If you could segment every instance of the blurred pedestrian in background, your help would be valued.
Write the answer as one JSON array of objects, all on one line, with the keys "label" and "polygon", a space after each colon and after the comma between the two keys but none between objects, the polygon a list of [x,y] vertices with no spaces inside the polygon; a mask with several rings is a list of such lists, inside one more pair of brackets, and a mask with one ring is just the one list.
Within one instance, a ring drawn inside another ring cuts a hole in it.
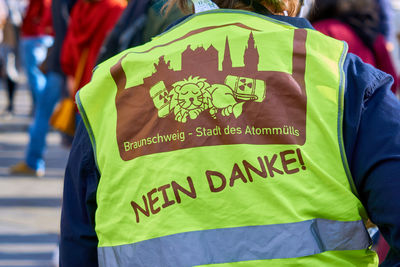
[{"label": "blurred pedestrian in background", "polygon": [[103,43],[98,55],[97,61],[96,65],[97,65],[111,57],[128,48],[141,44],[142,40],[143,30],[147,21],[147,13],[152,1],[150,0],[144,0],[138,1],[132,0],[134,1],[130,1],[110,33],[107,37]]},{"label": "blurred pedestrian in background", "polygon": [[389,74],[394,78],[394,82],[392,86],[392,92],[395,93],[398,85],[397,74],[390,54],[387,48],[387,43],[385,37],[381,32],[388,34],[387,23],[381,23],[379,15],[380,7],[375,0],[315,0],[314,5],[309,14],[308,18],[313,25],[315,29],[327,35],[340,40],[346,41],[349,47],[349,52],[358,55],[364,62],[368,63]]},{"label": "blurred pedestrian in background", "polygon": [[5,2],[5,0],[0,0],[0,43],[3,39],[3,32],[4,26],[6,22],[8,15],[8,8]]},{"label": "blurred pedestrian in background", "polygon": [[49,129],[49,119],[53,111],[55,105],[59,99],[62,91],[66,91],[65,76],[61,69],[60,62],[61,48],[66,32],[70,11],[75,2],[74,0],[53,0],[51,7],[52,23],[55,35],[53,44],[48,51],[47,56],[39,68],[46,79],[45,87],[40,91],[32,124],[29,133],[29,141],[24,160],[11,167],[10,171],[12,174],[19,175],[23,174],[30,175],[43,176],[45,172],[45,162],[44,157],[46,145],[46,136]]},{"label": "blurred pedestrian in background", "polygon": [[160,33],[168,27],[168,25],[184,15],[176,5],[167,15],[162,15],[161,12],[163,1],[155,0],[140,0],[142,1],[131,0],[128,4],[120,18],[103,44],[100,50],[96,65],[119,53],[128,48],[136,46],[148,41],[153,37]]},{"label": "blurred pedestrian in background", "polygon": [[21,11],[16,5],[15,7],[15,2],[11,2],[10,0],[1,0],[2,4],[1,11],[3,14],[7,14],[6,20],[3,23],[3,28],[0,34],[2,35],[2,40],[0,40],[0,77],[3,81],[7,90],[8,99],[8,103],[5,112],[6,115],[10,115],[10,119],[13,112],[13,102],[15,93],[19,80],[19,76],[17,68],[18,58],[17,59],[19,36],[19,27],[22,21],[20,11]]},{"label": "blurred pedestrian in background", "polygon": [[[55,39],[54,44],[50,52],[48,59],[48,67],[49,71],[53,71],[53,75],[58,78],[61,78],[62,80],[59,87],[58,94],[54,95],[52,103],[58,102],[60,99],[64,99],[69,97],[69,93],[67,83],[67,78],[61,67],[61,55],[62,47],[67,31],[73,6],[76,4],[77,0],[53,0],[52,5],[52,11],[53,25],[55,32]],[[73,136],[69,135],[62,131],[58,131],[61,135],[61,141],[63,146],[69,148],[72,141]],[[54,123],[52,126],[54,127]]]},{"label": "blurred pedestrian in background", "polygon": [[127,4],[126,0],[78,0],[73,9],[71,15],[66,36],[62,46],[61,63],[62,68],[68,79],[68,87],[70,95],[74,97],[77,91],[91,79],[93,69],[95,65],[101,46],[107,35],[112,29],[122,13]]},{"label": "blurred pedestrian in background", "polygon": [[393,15],[393,10],[392,5],[390,0],[374,0],[377,4],[379,20],[379,32],[384,35],[385,39],[389,42],[393,41],[394,33]]},{"label": "blurred pedestrian in background", "polygon": [[21,31],[21,47],[22,59],[28,80],[28,84],[32,94],[32,114],[34,118],[29,129],[30,139],[25,159],[15,165],[10,167],[10,174],[21,175],[44,176],[45,168],[43,157],[44,139],[38,136],[38,132],[44,129],[47,133],[46,125],[47,121],[42,119],[42,111],[47,108],[51,109],[51,105],[46,101],[49,92],[46,92],[47,76],[40,67],[46,58],[49,49],[53,44],[53,31],[51,13],[51,0],[30,0],[27,10],[23,20]]},{"label": "blurred pedestrian in background", "polygon": [[21,55],[28,81],[28,84],[32,94],[33,105],[32,106],[32,115],[35,111],[37,100],[41,95],[46,84],[46,78],[39,67],[46,58],[48,49],[53,43],[53,33],[51,17],[51,0],[30,0],[25,14],[23,20],[21,30]]},{"label": "blurred pedestrian in background", "polygon": [[[0,78],[6,78],[7,83],[7,87],[9,87],[8,84],[8,80],[6,75],[4,75],[4,70],[7,64],[6,62],[7,54],[4,47],[3,42],[4,34],[4,30],[7,20],[9,16],[9,10],[5,0],[0,0]],[[11,112],[12,102],[12,97],[14,89],[13,91],[9,89],[8,92],[9,98],[9,102],[8,106],[6,110]]]},{"label": "blurred pedestrian in background", "polygon": [[177,5],[172,5],[167,14],[163,8],[164,1],[153,0],[150,8],[147,14],[148,20],[147,18],[143,34],[143,38],[142,43],[145,43],[151,41],[151,39],[155,37],[164,31],[170,26],[177,21],[182,19],[183,17],[188,15],[182,12]]}]

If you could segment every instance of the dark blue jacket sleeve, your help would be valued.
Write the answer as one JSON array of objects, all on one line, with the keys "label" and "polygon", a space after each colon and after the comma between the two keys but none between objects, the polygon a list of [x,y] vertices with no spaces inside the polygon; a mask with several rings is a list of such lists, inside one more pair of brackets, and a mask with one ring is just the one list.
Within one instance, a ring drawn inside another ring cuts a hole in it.
[{"label": "dark blue jacket sleeve", "polygon": [[60,267],[93,267],[98,266],[97,255],[97,248],[98,240],[94,228],[94,218],[96,207],[96,194],[99,177],[90,140],[87,132],[82,122],[81,122],[77,129],[76,135],[73,142],[65,173],[64,188],[61,219],[60,252]]},{"label": "dark blue jacket sleeve", "polygon": [[400,266],[400,103],[390,89],[393,78],[389,75],[378,70],[367,64],[362,63],[358,57],[350,54],[344,66],[347,76],[347,82],[345,96],[344,131],[344,143],[350,169],[361,200],[367,210],[372,222],[377,224],[386,241],[391,245],[391,250],[385,261],[381,266]]}]

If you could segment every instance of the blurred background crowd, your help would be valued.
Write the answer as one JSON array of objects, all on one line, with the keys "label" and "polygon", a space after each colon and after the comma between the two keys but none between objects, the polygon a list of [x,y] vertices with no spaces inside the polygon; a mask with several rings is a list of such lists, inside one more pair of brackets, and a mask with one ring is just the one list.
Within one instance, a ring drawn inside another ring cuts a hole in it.
[{"label": "blurred background crowd", "polygon": [[[71,144],[75,127],[80,119],[74,101],[74,96],[78,90],[90,81],[93,68],[103,61],[130,47],[140,45],[165,30],[169,24],[185,15],[175,7],[165,16],[162,10],[164,0],[0,0],[0,99],[0,116],[5,120],[13,120],[19,116],[30,117],[29,140],[24,157],[16,164],[8,167],[10,175],[27,175],[37,177],[43,176],[46,170],[45,165],[46,137],[49,130],[57,130],[62,137],[62,145],[68,148]],[[393,93],[399,96],[400,56],[400,0],[306,0],[300,16],[308,18],[316,30],[335,38],[346,41],[349,46],[349,52],[356,54],[364,61],[392,75],[394,80],[392,88]],[[22,112],[15,108],[15,93],[22,87],[29,87],[31,105],[29,110]],[[382,258],[385,252],[385,244],[375,240]],[[371,227],[371,235],[377,230]]]}]

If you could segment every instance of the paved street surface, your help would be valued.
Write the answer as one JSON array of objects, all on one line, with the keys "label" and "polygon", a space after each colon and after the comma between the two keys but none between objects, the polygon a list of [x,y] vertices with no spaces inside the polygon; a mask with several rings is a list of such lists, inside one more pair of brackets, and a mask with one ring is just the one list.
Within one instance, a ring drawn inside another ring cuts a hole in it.
[{"label": "paved street surface", "polygon": [[29,116],[31,105],[30,93],[22,86],[17,90],[14,103],[16,114],[11,117],[2,113],[7,103],[7,95],[0,81],[0,203],[0,267],[6,266],[21,267],[42,267],[55,266],[52,259],[57,248],[59,229],[61,201],[64,171],[69,151],[60,145],[60,137],[58,133],[52,132],[47,136],[48,148],[46,154],[46,175],[42,178],[9,176],[8,171],[9,166],[21,161],[24,157],[28,136],[27,131],[31,120]]}]

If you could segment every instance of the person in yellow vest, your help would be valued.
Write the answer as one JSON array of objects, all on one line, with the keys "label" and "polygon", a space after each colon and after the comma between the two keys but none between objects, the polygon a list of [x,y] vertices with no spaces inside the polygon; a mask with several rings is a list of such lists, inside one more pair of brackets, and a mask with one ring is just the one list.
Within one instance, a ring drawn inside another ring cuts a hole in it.
[{"label": "person in yellow vest", "polygon": [[390,91],[393,78],[347,53],[347,44],[314,31],[307,20],[295,17],[300,11],[302,2],[295,0],[191,0],[169,0],[165,8],[177,3],[183,10],[195,12],[179,20],[146,44],[128,49],[97,66],[89,83],[79,91],[76,100],[84,123],[78,127],[66,171],[61,221],[60,266],[340,266],[378,266],[378,257],[371,247],[371,241],[364,223],[369,219],[378,226],[392,248],[384,264],[393,266],[400,265],[400,179],[400,103]]}]

